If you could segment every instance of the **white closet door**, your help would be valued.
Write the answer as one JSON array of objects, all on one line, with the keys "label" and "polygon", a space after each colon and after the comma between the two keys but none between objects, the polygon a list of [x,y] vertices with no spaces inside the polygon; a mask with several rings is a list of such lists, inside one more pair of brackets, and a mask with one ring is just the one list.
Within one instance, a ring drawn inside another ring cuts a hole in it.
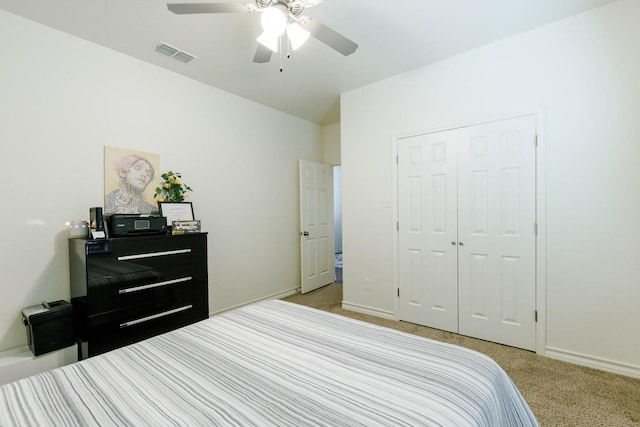
[{"label": "white closet door", "polygon": [[459,158],[458,181],[458,205],[459,333],[466,335],[535,351],[535,139],[535,116],[529,116],[458,129]]},{"label": "white closet door", "polygon": [[398,144],[399,220],[399,319],[454,332],[458,332],[458,300],[456,250],[457,231],[456,216],[456,201],[457,183],[455,130],[401,139]]}]

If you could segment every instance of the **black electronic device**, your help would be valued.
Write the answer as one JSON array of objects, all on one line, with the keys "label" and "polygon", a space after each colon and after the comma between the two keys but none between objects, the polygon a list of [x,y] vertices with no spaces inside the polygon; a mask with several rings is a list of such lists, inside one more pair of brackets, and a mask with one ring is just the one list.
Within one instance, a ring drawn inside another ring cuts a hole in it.
[{"label": "black electronic device", "polygon": [[102,207],[91,207],[90,210],[90,228],[94,230],[101,231],[105,230],[104,224],[103,213]]},{"label": "black electronic device", "polygon": [[113,214],[107,220],[111,237],[118,237],[142,234],[165,234],[167,231],[167,226],[166,217],[141,215],[135,214]]},{"label": "black electronic device", "polygon": [[60,300],[46,303],[45,301],[40,305],[27,307],[22,310],[22,318],[27,330],[28,345],[35,356],[64,348],[75,344],[75,337],[72,313],[73,306],[66,301]]},{"label": "black electronic device", "polygon": [[92,238],[97,239],[108,238],[107,232],[108,232],[103,214],[103,210],[102,207],[91,207],[90,210],[90,217],[89,226]]}]

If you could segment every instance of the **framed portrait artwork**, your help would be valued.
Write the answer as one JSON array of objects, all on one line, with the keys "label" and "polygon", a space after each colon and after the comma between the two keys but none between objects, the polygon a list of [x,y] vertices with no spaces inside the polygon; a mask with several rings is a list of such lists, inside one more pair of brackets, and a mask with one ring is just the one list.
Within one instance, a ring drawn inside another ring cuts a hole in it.
[{"label": "framed portrait artwork", "polygon": [[160,216],[167,217],[167,226],[171,227],[174,221],[190,221],[194,220],[194,216],[193,207],[191,202],[182,202],[178,203],[166,202],[158,202]]},{"label": "framed portrait artwork", "polygon": [[146,214],[153,215],[158,214],[158,208],[154,196],[156,187],[153,183],[156,179],[156,173],[159,169],[160,155],[120,148],[104,146],[104,214]]}]

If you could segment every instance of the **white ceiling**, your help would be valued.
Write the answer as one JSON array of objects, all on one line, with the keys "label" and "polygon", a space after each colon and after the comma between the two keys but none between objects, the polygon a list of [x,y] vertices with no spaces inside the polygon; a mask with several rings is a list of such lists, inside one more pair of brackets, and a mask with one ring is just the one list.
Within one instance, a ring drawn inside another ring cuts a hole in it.
[{"label": "white ceiling", "polygon": [[[339,122],[339,93],[368,84],[581,12],[615,0],[329,0],[305,10],[305,14],[333,29],[360,45],[354,54],[345,57],[313,38],[288,59],[274,54],[270,63],[258,64],[252,62],[256,47],[256,37],[261,33],[260,14],[215,14],[177,15],[167,10],[166,1],[150,0],[0,0],[0,8],[189,77],[218,88],[322,125]],[[154,47],[162,41],[199,57],[186,65],[156,52]],[[251,0],[212,0],[211,2],[244,3]],[[280,61],[284,69],[280,72]]]}]

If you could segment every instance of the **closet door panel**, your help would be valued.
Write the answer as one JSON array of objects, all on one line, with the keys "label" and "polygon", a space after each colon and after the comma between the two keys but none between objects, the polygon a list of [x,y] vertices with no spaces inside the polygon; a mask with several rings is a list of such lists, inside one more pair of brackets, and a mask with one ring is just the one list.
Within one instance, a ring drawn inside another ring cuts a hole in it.
[{"label": "closet door panel", "polygon": [[[531,116],[458,129],[459,166],[458,179],[458,232],[460,333],[535,351],[535,118]],[[479,259],[483,259],[483,268],[478,267]]]},{"label": "closet door panel", "polygon": [[457,188],[455,132],[448,131],[402,139],[398,143],[399,215],[399,277],[400,289],[398,314],[400,319],[454,332],[458,330],[457,273],[456,249],[457,219],[456,193]]}]

